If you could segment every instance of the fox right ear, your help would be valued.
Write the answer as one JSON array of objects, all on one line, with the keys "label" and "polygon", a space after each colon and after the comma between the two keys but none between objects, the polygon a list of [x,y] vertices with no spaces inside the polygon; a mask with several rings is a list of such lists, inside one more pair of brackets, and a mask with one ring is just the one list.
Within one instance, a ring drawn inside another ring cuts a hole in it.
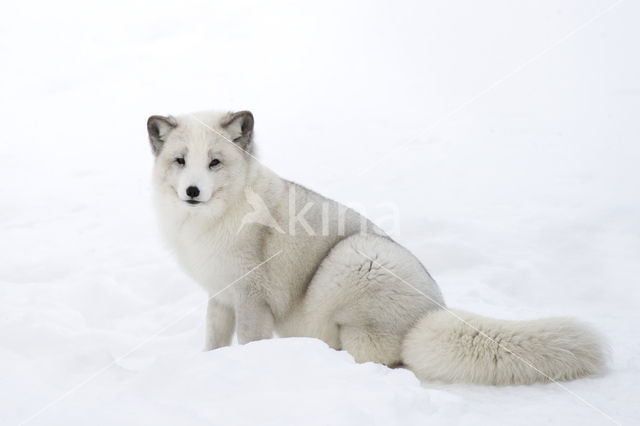
[{"label": "fox right ear", "polygon": [[153,154],[157,156],[161,149],[167,135],[171,130],[177,126],[176,120],[171,116],[159,116],[155,115],[148,118],[147,123],[147,128]]}]

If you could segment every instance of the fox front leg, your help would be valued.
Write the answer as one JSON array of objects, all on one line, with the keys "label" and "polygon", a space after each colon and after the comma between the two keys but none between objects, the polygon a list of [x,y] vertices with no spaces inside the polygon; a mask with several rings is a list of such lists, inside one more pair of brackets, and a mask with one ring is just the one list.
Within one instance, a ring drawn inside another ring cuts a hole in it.
[{"label": "fox front leg", "polygon": [[236,294],[236,326],[238,341],[241,344],[263,339],[268,339],[273,336],[274,326],[274,318],[271,309],[264,298],[260,294],[245,287],[246,288],[239,288]]},{"label": "fox front leg", "polygon": [[230,345],[235,327],[235,315],[233,307],[222,304],[213,299],[209,299],[207,308],[205,328],[206,329],[205,342],[205,351],[211,350]]}]

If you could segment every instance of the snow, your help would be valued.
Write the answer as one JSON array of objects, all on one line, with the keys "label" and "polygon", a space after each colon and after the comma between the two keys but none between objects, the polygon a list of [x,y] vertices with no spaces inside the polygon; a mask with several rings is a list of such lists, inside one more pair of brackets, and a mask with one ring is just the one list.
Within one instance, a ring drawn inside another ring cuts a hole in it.
[{"label": "snow", "polygon": [[[0,18],[0,114],[3,147],[0,196],[0,424],[385,424],[638,424],[640,265],[640,62],[637,53],[639,3],[610,1],[462,2],[325,2],[309,4],[282,2],[209,2],[7,3]],[[250,109],[255,113],[258,149],[263,162],[280,174],[362,210],[420,258],[440,284],[448,305],[509,320],[568,314],[590,322],[608,337],[613,356],[606,375],[567,383],[503,388],[418,382],[409,371],[372,364],[355,364],[350,356],[311,339],[278,339],[202,353],[205,294],[179,270],[157,235],[150,200],[151,156],[144,125],[148,115],[185,112],[211,108]]]}]

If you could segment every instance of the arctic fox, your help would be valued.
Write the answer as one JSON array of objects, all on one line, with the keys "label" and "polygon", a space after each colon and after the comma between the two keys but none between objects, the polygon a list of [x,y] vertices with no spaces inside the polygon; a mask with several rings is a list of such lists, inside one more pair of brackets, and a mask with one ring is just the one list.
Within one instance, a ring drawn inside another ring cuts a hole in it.
[{"label": "arctic fox", "polygon": [[348,351],[359,362],[371,361],[411,369],[421,380],[504,385],[574,379],[602,372],[605,354],[598,334],[579,322],[564,317],[527,321],[502,321],[447,308],[436,283],[417,258],[358,213],[297,184],[281,178],[254,159],[254,117],[249,111],[234,112],[205,112],[179,116],[151,116],[146,123],[155,160],[153,175],[154,198],[162,232],[184,270],[209,293],[205,349],[213,349],[229,345],[235,330],[240,344],[274,336],[307,336],[321,339],[333,348]]}]

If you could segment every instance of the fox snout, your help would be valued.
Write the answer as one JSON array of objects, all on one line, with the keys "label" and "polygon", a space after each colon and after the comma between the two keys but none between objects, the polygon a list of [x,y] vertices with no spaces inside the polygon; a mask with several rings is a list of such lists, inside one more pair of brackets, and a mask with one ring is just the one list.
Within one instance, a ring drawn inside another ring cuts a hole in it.
[{"label": "fox snout", "polygon": [[185,201],[190,204],[198,204],[201,202],[200,201],[196,199],[200,194],[200,190],[197,186],[191,185],[186,188],[185,192],[187,197],[189,198],[185,200]]},{"label": "fox snout", "polygon": [[200,192],[199,188],[197,186],[193,186],[193,185],[186,188],[186,195],[191,198],[195,198],[199,196]]}]

